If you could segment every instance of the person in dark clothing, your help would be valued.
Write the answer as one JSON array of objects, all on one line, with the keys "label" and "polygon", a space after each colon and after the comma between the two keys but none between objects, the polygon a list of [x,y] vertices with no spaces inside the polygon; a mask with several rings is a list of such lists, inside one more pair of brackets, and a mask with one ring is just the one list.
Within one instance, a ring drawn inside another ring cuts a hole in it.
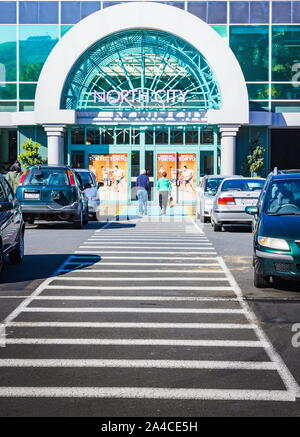
[{"label": "person in dark clothing", "polygon": [[139,214],[142,215],[147,215],[147,210],[148,192],[150,185],[149,177],[147,176],[146,171],[147,170],[141,170],[141,174],[137,177],[136,184],[138,203]]}]

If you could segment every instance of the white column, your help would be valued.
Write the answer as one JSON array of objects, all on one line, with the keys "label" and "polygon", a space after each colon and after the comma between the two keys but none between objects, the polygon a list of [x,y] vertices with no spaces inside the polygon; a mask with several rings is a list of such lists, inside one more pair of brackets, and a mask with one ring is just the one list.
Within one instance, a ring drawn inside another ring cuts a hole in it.
[{"label": "white column", "polygon": [[223,125],[219,127],[221,135],[221,174],[230,176],[236,174],[236,136],[240,126],[238,125]]},{"label": "white column", "polygon": [[66,126],[64,125],[43,125],[44,128],[47,135],[48,159],[48,165],[64,165],[64,133]]}]

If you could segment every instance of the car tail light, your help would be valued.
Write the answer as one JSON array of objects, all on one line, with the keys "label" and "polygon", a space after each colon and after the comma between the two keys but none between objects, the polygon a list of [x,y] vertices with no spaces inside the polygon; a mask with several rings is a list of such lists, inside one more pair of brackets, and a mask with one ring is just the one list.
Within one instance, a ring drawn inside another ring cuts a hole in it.
[{"label": "car tail light", "polygon": [[218,200],[218,205],[235,205],[235,198],[233,197],[220,197]]},{"label": "car tail light", "polygon": [[23,185],[25,178],[28,172],[28,170],[26,169],[21,176],[19,183],[19,185]]},{"label": "car tail light", "polygon": [[75,186],[75,180],[73,175],[71,171],[69,170],[67,170],[67,172],[69,180],[71,186]]}]

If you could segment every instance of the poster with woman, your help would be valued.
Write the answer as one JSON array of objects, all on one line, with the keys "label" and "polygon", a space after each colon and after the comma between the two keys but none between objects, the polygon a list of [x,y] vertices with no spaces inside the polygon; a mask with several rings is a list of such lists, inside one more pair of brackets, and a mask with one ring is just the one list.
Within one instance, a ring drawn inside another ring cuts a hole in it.
[{"label": "poster with woman", "polygon": [[127,200],[128,180],[128,158],[127,154],[89,154],[89,169],[95,173],[97,182],[103,182],[103,188],[102,190],[105,200]]},{"label": "poster with woman", "polygon": [[178,153],[178,171],[180,199],[184,201],[190,201],[195,200],[196,174],[197,165],[196,160],[196,154],[184,154]]}]

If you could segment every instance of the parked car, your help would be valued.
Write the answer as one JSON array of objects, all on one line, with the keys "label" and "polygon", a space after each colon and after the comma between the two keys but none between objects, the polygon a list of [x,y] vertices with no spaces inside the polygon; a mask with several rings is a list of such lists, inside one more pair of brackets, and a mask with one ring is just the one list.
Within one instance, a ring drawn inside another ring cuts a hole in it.
[{"label": "parked car", "polygon": [[252,206],[246,207],[246,212],[254,217],[253,225],[254,241],[253,266],[254,266],[254,286],[258,288],[264,288],[270,286],[270,278],[272,277],[275,282],[284,279],[296,279],[300,280],[300,170],[295,170],[299,173],[283,172],[277,175],[277,172],[270,174],[263,190],[260,196],[257,206]]},{"label": "parked car", "polygon": [[75,228],[79,229],[88,222],[88,200],[85,194],[80,175],[75,171],[67,166],[56,166],[39,165],[31,167],[24,172],[21,178],[19,187],[17,189],[16,196],[21,205],[24,220],[34,224],[34,220],[63,221],[68,221],[73,223]]},{"label": "parked car", "polygon": [[[228,178],[230,176],[214,175],[206,175],[202,178],[200,186],[197,190],[199,194],[198,193],[197,210],[197,217],[202,223],[210,221],[211,216],[211,212],[213,204],[213,201],[217,191],[220,184],[224,178]],[[240,177],[238,176],[231,176],[234,177]]]},{"label": "parked car", "polygon": [[92,171],[85,169],[77,169],[76,172],[80,175],[83,185],[85,193],[88,199],[88,205],[89,213],[94,218],[92,219],[97,220],[97,214],[99,211],[100,203],[99,190],[101,183],[97,183],[95,175]]},{"label": "parked car", "polygon": [[25,227],[20,206],[16,199],[12,189],[3,175],[0,175],[0,273],[3,268],[4,256],[8,255],[11,263],[18,264],[22,262],[24,253],[24,233]]},{"label": "parked car", "polygon": [[225,224],[241,224],[245,223],[251,224],[252,220],[245,211],[245,206],[256,205],[261,191],[265,183],[265,179],[261,178],[248,178],[241,177],[237,178],[227,178],[222,181],[215,196],[211,216],[211,221],[214,231],[221,231],[222,225]]}]

